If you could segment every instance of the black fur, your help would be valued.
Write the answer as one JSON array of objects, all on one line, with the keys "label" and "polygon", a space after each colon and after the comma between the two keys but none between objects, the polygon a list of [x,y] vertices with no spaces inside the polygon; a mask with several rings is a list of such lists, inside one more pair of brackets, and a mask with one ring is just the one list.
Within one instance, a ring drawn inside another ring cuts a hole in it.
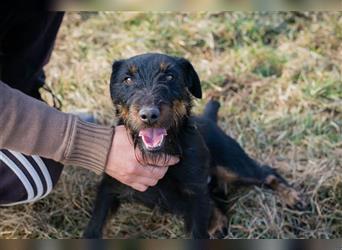
[{"label": "black fur", "polygon": [[[211,194],[207,181],[211,174],[214,180],[220,177],[215,175],[215,169],[220,166],[239,177],[239,181],[250,184],[266,184],[266,178],[271,175],[276,177],[278,181],[288,187],[288,183],[271,168],[267,166],[260,166],[245,153],[235,140],[225,134],[216,124],[219,102],[211,101],[207,104],[204,114],[199,117],[190,116],[192,103],[190,93],[197,98],[201,98],[202,94],[198,76],[190,62],[184,59],[158,54],[145,54],[125,60],[114,62],[110,86],[111,96],[119,118],[119,124],[124,124],[130,132],[136,147],[141,148],[146,160],[149,156],[155,159],[162,153],[179,156],[181,160],[177,165],[170,167],[164,178],[160,180],[156,186],[148,188],[146,192],[138,192],[110,177],[105,175],[99,187],[93,215],[84,234],[84,238],[100,238],[102,234],[102,229],[110,209],[114,207],[115,212],[118,208],[121,200],[132,200],[140,202],[151,208],[157,206],[162,210],[183,216],[187,230],[191,233],[191,237],[198,239],[209,238],[208,229],[215,204],[212,199]],[[168,132],[166,139],[162,147],[155,151],[150,151],[146,149],[138,135],[140,129],[153,126],[166,128]],[[155,105],[164,113],[157,124],[145,124],[131,117],[135,111],[146,105]],[[177,116],[173,115],[175,111],[182,114]]]}]

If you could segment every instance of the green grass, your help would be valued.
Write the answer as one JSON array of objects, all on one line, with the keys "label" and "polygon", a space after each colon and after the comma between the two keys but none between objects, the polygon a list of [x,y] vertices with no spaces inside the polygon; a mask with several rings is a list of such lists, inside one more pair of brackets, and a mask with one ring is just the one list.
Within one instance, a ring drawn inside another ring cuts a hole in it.
[{"label": "green grass", "polygon": [[[49,84],[62,100],[64,111],[83,108],[95,112],[103,123],[112,124],[113,112],[108,91],[108,85],[112,61],[147,52],[160,52],[189,58],[201,77],[204,98],[195,102],[194,112],[200,112],[208,99],[214,97],[221,101],[220,119],[219,124],[225,131],[238,140],[251,156],[278,169],[303,195],[309,206],[308,211],[300,212],[287,209],[280,199],[269,191],[259,188],[232,189],[226,201],[229,218],[228,238],[342,238],[342,75],[342,13],[306,13],[302,16],[295,13],[190,13],[105,13],[84,14],[72,13],[67,14],[59,34],[53,55],[46,69]],[[86,171],[67,166],[57,187],[50,196],[32,205],[19,206],[0,210],[1,227],[0,238],[79,238],[89,218],[97,183],[100,178]],[[105,237],[125,238],[186,238],[181,220],[171,215],[162,215],[156,210],[152,211],[136,204],[125,204],[115,217],[110,220],[105,231]]]}]

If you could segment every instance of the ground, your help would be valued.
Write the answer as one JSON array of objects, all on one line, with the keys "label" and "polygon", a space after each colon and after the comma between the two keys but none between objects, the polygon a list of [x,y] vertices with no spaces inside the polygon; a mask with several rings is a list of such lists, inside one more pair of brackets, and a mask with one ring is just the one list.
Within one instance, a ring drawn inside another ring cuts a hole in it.
[{"label": "ground", "polygon": [[[46,68],[47,83],[62,101],[62,110],[68,112],[81,109],[95,112],[101,123],[112,124],[113,112],[108,91],[109,77],[113,60],[148,52],[159,52],[186,57],[190,60],[199,73],[204,91],[204,100],[196,101],[195,112],[200,112],[208,99],[214,96],[220,100],[222,105],[219,122],[220,126],[243,146],[251,156],[278,169],[303,195],[309,209],[301,212],[288,209],[271,191],[261,188],[245,188],[230,190],[227,202],[229,221],[228,238],[342,238],[342,16],[341,12],[319,13],[212,13],[106,13],[68,13],[65,17],[50,62]],[[56,189],[46,198],[33,204],[0,209],[0,238],[77,238],[81,236],[89,217],[99,177],[78,167],[67,166]],[[181,220],[171,215],[162,215],[156,210],[151,210],[135,204],[126,204],[120,209],[119,213],[108,222],[104,236],[111,238],[186,238]],[[49,102],[49,94],[43,93]]]}]

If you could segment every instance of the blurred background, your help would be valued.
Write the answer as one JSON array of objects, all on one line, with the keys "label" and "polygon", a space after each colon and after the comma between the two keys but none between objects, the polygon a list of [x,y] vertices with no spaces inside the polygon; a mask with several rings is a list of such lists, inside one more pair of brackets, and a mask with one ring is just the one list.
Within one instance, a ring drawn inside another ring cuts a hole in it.
[{"label": "blurred background", "polygon": [[238,10],[274,10],[272,11],[282,10],[342,10],[342,5],[341,0],[259,0],[56,0],[52,1],[44,0],[34,0],[37,1],[44,1],[49,3],[48,7],[53,9],[74,10],[106,10],[127,11],[131,10],[150,11],[150,10],[157,11],[173,10],[174,11],[201,11]]},{"label": "blurred background", "polygon": [[12,241],[0,240],[0,246],[5,249],[28,250],[38,250],[53,249],[57,250],[61,249],[66,250],[75,250],[79,249],[92,250],[108,250],[112,249],[125,250],[133,250],[137,249],[146,250],[158,250],[162,249],[169,250],[212,250],[210,249],[219,250],[320,250],[324,249],[329,250],[341,250],[342,240],[304,240],[255,240],[251,241],[245,240],[190,240],[192,241],[184,240],[110,240],[103,241],[99,240],[70,240],[66,241],[52,240],[36,240],[32,241],[16,240]]},{"label": "blurred background", "polygon": [[[241,144],[251,156],[278,169],[294,186],[304,194],[305,201],[309,204],[308,210],[302,212],[290,210],[271,191],[260,188],[230,188],[226,202],[229,221],[228,238],[342,238],[342,232],[342,12],[200,12],[194,13],[160,12],[68,12],[64,19],[51,60],[46,68],[47,82],[62,102],[63,111],[83,110],[94,112],[100,123],[113,124],[114,115],[109,94],[109,80],[112,61],[147,52],[158,52],[185,57],[192,62],[202,81],[204,99],[195,102],[194,112],[199,113],[209,98],[214,97],[220,100],[222,106],[219,114],[221,127]],[[69,165],[65,170],[57,187],[47,198],[33,204],[0,209],[0,238],[80,238],[89,219],[99,176]],[[170,215],[161,215],[158,210],[153,210],[131,203],[122,206],[117,215],[109,220],[104,236],[111,238],[186,238],[181,219]],[[43,93],[48,101],[50,95]]]}]

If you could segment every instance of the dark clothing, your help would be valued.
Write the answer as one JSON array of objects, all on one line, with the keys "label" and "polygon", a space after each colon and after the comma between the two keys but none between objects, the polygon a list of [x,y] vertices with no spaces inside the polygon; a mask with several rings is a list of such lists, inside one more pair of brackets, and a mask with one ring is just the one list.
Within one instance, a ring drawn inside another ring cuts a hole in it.
[{"label": "dark clothing", "polygon": [[18,12],[8,12],[10,13],[0,15],[0,79],[10,86],[19,90],[32,97],[40,99],[39,89],[44,83],[43,67],[49,60],[53,48],[57,33],[63,18],[64,12],[22,12],[18,16]]},{"label": "dark clothing", "polygon": [[[40,100],[39,88],[43,86],[45,82],[45,77],[43,69],[44,65],[48,62],[53,48],[57,33],[63,18],[63,12],[23,12],[20,14],[11,12],[0,16],[0,79],[8,85],[21,91],[28,95]],[[49,193],[57,182],[63,169],[63,165],[52,160],[39,157],[40,156],[28,156],[17,152],[6,150],[0,150],[0,205],[11,205],[34,201],[44,197]]]},{"label": "dark clothing", "polygon": [[35,201],[44,197],[50,193],[57,182],[63,169],[63,165],[54,161],[36,156],[28,156],[17,152],[6,150],[0,150],[0,174],[1,178],[0,185],[0,205],[12,205]]},{"label": "dark clothing", "polygon": [[0,205],[10,205],[27,202],[31,202],[46,196],[57,182],[63,169],[63,164],[83,167],[99,174],[103,172],[114,132],[113,128],[82,121],[75,115],[63,113],[31,98],[32,97],[41,100],[39,89],[45,82],[43,67],[49,60],[53,48],[57,33],[63,18],[63,12],[8,12],[0,15]]}]

